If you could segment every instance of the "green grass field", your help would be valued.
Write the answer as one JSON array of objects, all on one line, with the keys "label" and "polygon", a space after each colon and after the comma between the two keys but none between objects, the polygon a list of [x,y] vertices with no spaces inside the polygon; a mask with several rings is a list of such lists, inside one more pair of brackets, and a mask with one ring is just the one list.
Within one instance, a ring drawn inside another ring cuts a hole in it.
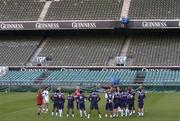
[{"label": "green grass field", "polygon": [[[42,114],[41,116],[37,116],[36,113],[37,106],[36,105],[36,94],[34,93],[13,93],[9,94],[0,94],[0,121],[58,121],[58,120],[62,121],[66,121],[70,120],[75,121],[88,121],[86,120],[93,121],[98,121],[96,120],[103,121],[107,121],[111,120],[116,121],[120,120],[127,121],[179,121],[180,119],[180,93],[151,93],[146,95],[145,104],[145,116],[143,117],[139,117],[135,115],[131,117],[115,118],[112,119],[104,118],[105,111],[104,110],[104,104],[105,106],[104,98],[104,94],[100,96],[102,98],[99,104],[103,118],[99,119],[97,114],[95,113],[97,112],[93,112],[90,119],[85,118],[81,118],[80,119],[79,114],[76,110],[75,117],[76,118],[69,117],[67,118],[65,114],[63,118],[55,117],[51,117],[52,101],[50,104],[50,112],[47,114]],[[87,111],[89,111],[89,106],[88,101],[86,105]]]}]

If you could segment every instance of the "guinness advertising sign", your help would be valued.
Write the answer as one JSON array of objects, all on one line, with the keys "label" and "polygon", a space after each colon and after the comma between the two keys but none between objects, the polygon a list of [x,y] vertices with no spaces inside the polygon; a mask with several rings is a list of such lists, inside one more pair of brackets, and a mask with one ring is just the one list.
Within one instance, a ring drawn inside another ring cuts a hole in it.
[{"label": "guinness advertising sign", "polygon": [[119,23],[119,21],[115,21],[101,20],[96,20],[92,21],[88,20],[74,20],[70,21],[66,20],[68,21],[40,21],[42,22],[34,21],[18,21],[8,22],[10,21],[4,22],[0,22],[0,30],[55,30],[72,29],[112,29],[116,28]]},{"label": "guinness advertising sign", "polygon": [[178,20],[174,19],[176,20],[171,19],[173,20],[167,19],[168,20],[163,20],[159,19],[161,20],[153,19],[149,19],[145,20],[130,20],[129,23],[128,27],[131,29],[167,29],[165,28],[169,29],[173,29],[180,28],[180,20]]}]

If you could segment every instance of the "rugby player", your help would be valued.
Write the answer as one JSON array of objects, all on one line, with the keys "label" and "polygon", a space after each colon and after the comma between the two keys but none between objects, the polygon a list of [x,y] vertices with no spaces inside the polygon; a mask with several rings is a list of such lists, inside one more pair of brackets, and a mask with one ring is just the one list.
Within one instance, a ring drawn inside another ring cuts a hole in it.
[{"label": "rugby player", "polygon": [[121,99],[120,95],[121,96],[120,92],[120,88],[118,87],[115,88],[113,103],[114,103],[114,112],[113,117],[118,117],[119,115],[119,108],[121,107],[120,102],[120,97]]},{"label": "rugby player", "polygon": [[41,108],[43,101],[42,97],[43,99],[42,95],[42,91],[40,90],[38,90],[37,94],[36,98],[37,96],[37,107],[38,105],[37,114],[40,115],[41,113]]},{"label": "rugby player", "polygon": [[43,92],[42,94],[43,98],[43,107],[44,105],[43,110],[46,114],[48,111],[49,95],[48,88],[49,87],[46,87]]},{"label": "rugby player", "polygon": [[101,115],[99,110],[98,103],[100,101],[100,97],[97,92],[93,91],[95,92],[91,92],[93,93],[88,97],[88,99],[90,102],[90,111],[87,118],[90,118],[91,112],[93,109],[97,110],[98,114],[99,114],[99,118],[101,118]]},{"label": "rugby player", "polygon": [[79,101],[79,107],[80,113],[80,117],[83,117],[83,113],[84,111],[84,116],[87,117],[87,115],[85,105],[85,101],[87,100],[87,96],[86,98],[85,95],[81,92],[83,91],[80,91],[80,95],[77,97]]},{"label": "rugby player", "polygon": [[[56,90],[54,94],[51,96],[51,99],[53,103],[53,110],[52,110],[52,116],[54,116],[54,114],[57,116],[58,116],[58,110],[59,110],[59,90]],[[56,113],[56,114],[55,113]]]},{"label": "rugby player", "polygon": [[60,90],[59,92],[59,117],[62,117],[62,115],[64,107],[65,99],[64,95]]},{"label": "rugby player", "polygon": [[105,117],[108,117],[108,114],[110,118],[112,118],[113,112],[113,100],[114,96],[112,92],[112,88],[111,88],[109,89],[108,90],[106,94],[105,92],[106,104],[105,108],[106,112]]},{"label": "rugby player", "polygon": [[144,116],[144,107],[143,109],[144,105],[144,102],[145,94],[143,90],[144,89],[139,89],[138,96],[138,112],[139,110],[138,115],[140,116]]},{"label": "rugby player", "polygon": [[67,117],[69,117],[69,113],[71,109],[72,115],[73,118],[74,116],[74,98],[73,94],[69,93],[67,99],[68,100],[67,107],[68,111],[67,109]]}]

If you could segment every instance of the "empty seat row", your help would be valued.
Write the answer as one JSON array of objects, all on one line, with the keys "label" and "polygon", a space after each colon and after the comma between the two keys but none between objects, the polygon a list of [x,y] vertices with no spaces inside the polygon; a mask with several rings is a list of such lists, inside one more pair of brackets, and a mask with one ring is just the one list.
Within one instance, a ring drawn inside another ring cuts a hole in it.
[{"label": "empty seat row", "polygon": [[123,0],[62,0],[58,2],[53,2],[50,6],[50,7],[46,15],[45,20],[119,20],[120,18],[123,2]]}]

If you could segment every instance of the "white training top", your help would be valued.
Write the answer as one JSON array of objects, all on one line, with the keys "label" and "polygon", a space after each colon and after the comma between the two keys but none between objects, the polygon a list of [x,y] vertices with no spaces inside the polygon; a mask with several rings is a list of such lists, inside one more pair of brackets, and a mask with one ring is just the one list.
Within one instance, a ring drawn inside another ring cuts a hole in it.
[{"label": "white training top", "polygon": [[42,95],[45,100],[49,99],[49,92],[46,90],[44,90]]}]

